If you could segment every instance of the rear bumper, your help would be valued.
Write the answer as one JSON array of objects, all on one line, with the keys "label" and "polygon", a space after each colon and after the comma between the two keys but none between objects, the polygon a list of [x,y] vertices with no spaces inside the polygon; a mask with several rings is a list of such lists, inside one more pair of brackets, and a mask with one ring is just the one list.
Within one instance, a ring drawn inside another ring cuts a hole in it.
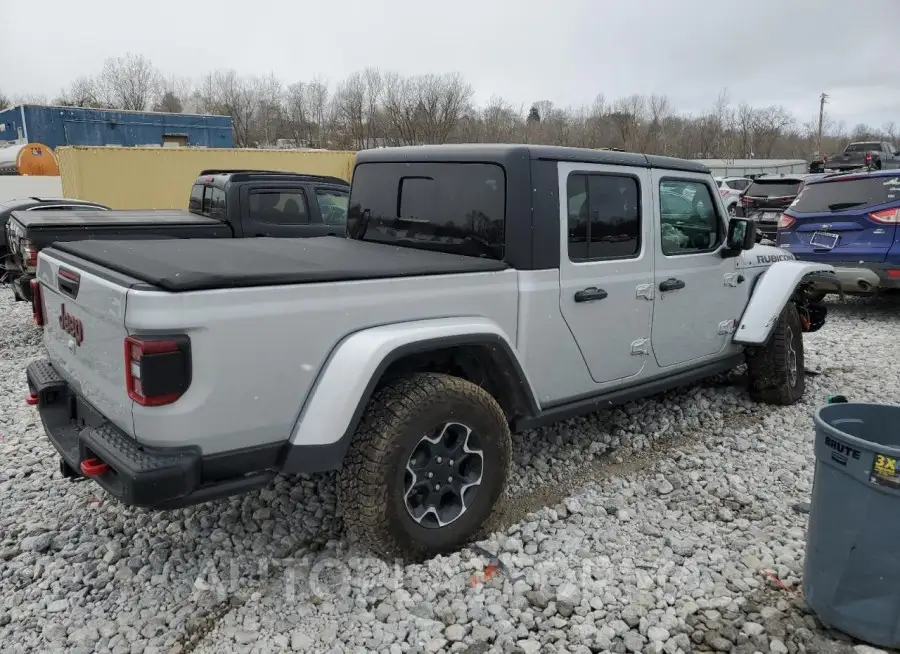
[{"label": "rear bumper", "polygon": [[197,447],[165,448],[152,448],[141,445],[108,421],[68,386],[49,361],[40,360],[30,364],[26,371],[31,402],[36,402],[48,438],[70,469],[79,475],[84,475],[82,462],[94,460],[101,465],[100,471],[88,471],[90,477],[109,493],[126,504],[154,509],[171,509],[218,499],[268,485],[275,477],[284,453],[284,443],[204,457]]},{"label": "rear bumper", "polygon": [[[900,264],[893,266],[881,264],[861,264],[857,262],[840,262],[834,263],[824,261],[834,266],[836,275],[843,291],[849,294],[871,294],[887,290],[895,290],[900,289],[900,277],[893,277],[888,274],[887,270],[900,270]],[[828,288],[814,284],[813,287],[817,290],[835,290],[832,288]]]}]

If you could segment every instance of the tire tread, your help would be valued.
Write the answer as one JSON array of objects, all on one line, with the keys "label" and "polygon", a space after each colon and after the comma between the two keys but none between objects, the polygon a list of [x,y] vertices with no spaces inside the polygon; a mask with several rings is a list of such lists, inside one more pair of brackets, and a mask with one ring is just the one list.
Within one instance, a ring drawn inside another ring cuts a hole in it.
[{"label": "tire tread", "polygon": [[[462,378],[436,373],[417,373],[391,381],[375,392],[364,413],[346,454],[338,488],[338,501],[346,528],[352,537],[362,541],[377,553],[389,557],[397,555],[412,559],[419,559],[434,552],[427,552],[410,542],[403,542],[395,536],[389,511],[389,490],[384,480],[385,467],[396,457],[403,456],[397,437],[409,420],[450,394],[486,410],[503,429],[498,435],[503,453],[501,487],[505,487],[511,446],[509,428],[504,412],[495,399],[482,388]],[[450,550],[459,543],[449,542],[444,550]]]}]

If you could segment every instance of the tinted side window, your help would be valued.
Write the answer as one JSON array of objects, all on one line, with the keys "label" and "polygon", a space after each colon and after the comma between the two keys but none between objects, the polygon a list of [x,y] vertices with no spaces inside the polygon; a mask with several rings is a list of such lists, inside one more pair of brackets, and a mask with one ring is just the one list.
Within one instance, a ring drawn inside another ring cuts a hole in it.
[{"label": "tinted side window", "polygon": [[662,180],[660,184],[660,236],[662,252],[666,255],[688,254],[711,250],[718,246],[722,233],[722,228],[708,184],[702,182],[675,180]]},{"label": "tinted side window", "polygon": [[272,224],[303,224],[308,223],[309,219],[305,195],[301,189],[265,190],[251,191],[249,198],[249,220]]},{"label": "tinted side window", "polygon": [[347,218],[347,231],[350,238],[402,246],[442,251],[461,255],[502,259],[504,255],[506,182],[503,168],[495,164],[469,163],[379,163],[359,164],[354,172]]},{"label": "tinted side window", "polygon": [[210,212],[211,208],[211,187],[204,187],[204,193],[202,198],[201,207],[201,213],[208,216]]},{"label": "tinted side window", "polygon": [[568,222],[568,251],[570,260],[575,261],[614,259],[636,256],[640,249],[640,196],[638,182],[634,177],[613,175],[575,173],[570,175],[567,182]]},{"label": "tinted side window", "polygon": [[226,215],[225,207],[226,203],[226,194],[223,189],[215,187],[210,187],[210,216],[216,218],[225,219]]},{"label": "tinted side window", "polygon": [[189,211],[196,213],[200,213],[202,209],[202,202],[204,185],[198,184],[194,184],[191,191],[189,203]]},{"label": "tinted side window", "polygon": [[340,225],[342,226],[346,224],[349,198],[347,193],[330,189],[316,189],[316,194],[323,222],[330,225]]}]

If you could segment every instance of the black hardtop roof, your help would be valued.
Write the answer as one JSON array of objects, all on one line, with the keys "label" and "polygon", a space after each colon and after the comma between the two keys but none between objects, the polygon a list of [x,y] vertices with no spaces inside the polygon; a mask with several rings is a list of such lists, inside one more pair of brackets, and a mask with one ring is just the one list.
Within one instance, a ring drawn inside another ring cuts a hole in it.
[{"label": "black hardtop roof", "polygon": [[259,169],[206,169],[201,171],[198,177],[215,176],[214,185],[223,185],[229,181],[248,181],[252,179],[269,177],[277,179],[286,178],[345,186],[349,186],[349,182],[338,177],[288,171],[279,171]]},{"label": "black hardtop roof", "polygon": [[710,169],[703,164],[685,159],[608,150],[527,144],[446,144],[440,145],[406,146],[362,150],[356,154],[356,164],[376,162],[494,162],[503,164],[508,161],[520,159],[531,159],[630,166],[649,168],[661,168],[688,172],[709,173]]}]

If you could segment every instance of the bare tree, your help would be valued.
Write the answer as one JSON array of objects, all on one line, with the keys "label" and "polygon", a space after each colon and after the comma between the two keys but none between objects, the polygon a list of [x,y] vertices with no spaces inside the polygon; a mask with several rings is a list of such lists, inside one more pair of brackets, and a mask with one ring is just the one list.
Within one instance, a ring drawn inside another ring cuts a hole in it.
[{"label": "bare tree", "polygon": [[378,122],[380,103],[384,87],[384,81],[380,72],[373,67],[352,74],[338,89],[337,98],[337,105],[342,122],[350,137],[354,148],[365,149],[375,147],[378,142],[379,126]]},{"label": "bare tree", "polygon": [[154,111],[170,113],[183,113],[186,109],[184,104],[192,102],[192,81],[188,78],[177,78],[174,76],[164,79],[160,78],[159,91],[159,97],[152,107]]},{"label": "bare tree", "polygon": [[102,84],[117,108],[129,110],[145,110],[153,101],[160,88],[160,75],[150,61],[141,55],[134,55],[129,53],[124,57],[106,59],[100,78]]},{"label": "bare tree", "polygon": [[102,108],[106,106],[104,102],[103,94],[99,84],[96,79],[88,76],[83,76],[75,79],[68,90],[63,91],[60,97],[54,100],[54,104],[66,106]]},{"label": "bare tree", "polygon": [[[695,115],[677,114],[669,99],[661,95],[632,95],[609,102],[602,94],[585,106],[563,108],[546,99],[519,108],[496,96],[483,107],[472,107],[473,88],[458,74],[431,74],[408,77],[372,68],[357,71],[338,84],[334,94],[326,80],[300,81],[285,88],[272,73],[264,77],[240,77],[233,71],[212,71],[194,82],[185,78],[162,79],[147,58],[131,55],[107,61],[99,77],[79,76],[54,102],[72,106],[142,108],[150,106],[163,111],[188,111],[232,116],[235,142],[240,148],[269,143],[283,137],[317,148],[363,148],[390,145],[483,141],[530,142],[595,148],[612,147],[693,158],[809,157],[818,149],[817,118],[798,124],[782,106],[755,107],[745,103],[735,106],[730,102],[727,88],[720,91],[709,110]],[[900,131],[892,121],[878,128],[859,123],[851,130],[843,123],[824,116],[821,149],[828,153],[843,148],[850,136],[861,139],[899,139]],[[43,96],[13,97],[14,103],[46,104]]]},{"label": "bare tree", "polygon": [[11,106],[26,105],[44,105],[48,104],[47,95],[36,93],[26,93],[14,96],[11,102]]},{"label": "bare tree", "polygon": [[311,82],[307,83],[305,89],[310,115],[310,119],[314,126],[310,145],[319,148],[328,148],[336,124],[339,111],[336,100],[331,95],[327,81],[315,77]]},{"label": "bare tree", "polygon": [[7,96],[0,90],[0,109],[6,108],[12,105],[11,99]]},{"label": "bare tree", "polygon": [[231,116],[235,143],[238,148],[250,147],[258,105],[256,90],[252,81],[242,78],[233,70],[215,72],[210,82],[212,88],[202,87],[202,94],[211,91],[212,96],[208,99],[218,111],[216,112]]},{"label": "bare tree", "polygon": [[492,96],[482,113],[481,119],[483,127],[480,141],[492,143],[498,143],[514,141],[517,134],[521,133],[523,125],[522,112],[498,96]]}]

